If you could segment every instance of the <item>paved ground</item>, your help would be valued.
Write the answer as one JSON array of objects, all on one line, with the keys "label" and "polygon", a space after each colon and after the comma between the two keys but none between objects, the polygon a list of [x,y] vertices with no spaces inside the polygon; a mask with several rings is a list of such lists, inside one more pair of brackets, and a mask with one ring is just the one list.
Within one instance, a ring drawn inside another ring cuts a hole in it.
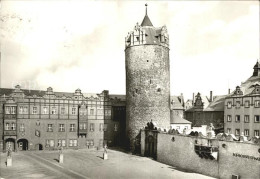
[{"label": "paved ground", "polygon": [[13,167],[6,167],[5,162],[6,158],[6,154],[1,153],[0,168],[0,178],[36,178],[42,179],[71,178],[96,178],[100,179],[105,178],[114,178],[153,179],[163,178],[190,179],[210,179],[210,177],[177,169],[168,165],[162,164],[149,158],[141,157],[113,150],[108,150],[108,160],[103,160],[102,156],[104,152],[91,149],[83,149],[79,150],[63,150],[64,158],[64,163],[59,165],[58,161],[59,151],[29,151],[13,153]]}]

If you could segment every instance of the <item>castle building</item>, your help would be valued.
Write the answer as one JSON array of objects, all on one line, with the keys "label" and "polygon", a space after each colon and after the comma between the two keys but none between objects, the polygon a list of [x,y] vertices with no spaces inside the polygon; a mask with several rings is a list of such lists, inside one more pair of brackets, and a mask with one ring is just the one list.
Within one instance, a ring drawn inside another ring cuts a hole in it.
[{"label": "castle building", "polygon": [[146,9],[146,13],[141,25],[137,23],[133,31],[129,32],[125,40],[125,54],[126,76],[126,132],[129,137],[131,150],[133,150],[138,143],[138,136],[140,133],[140,129],[144,127],[147,123],[152,121],[154,123],[159,127],[165,129],[170,127],[170,81],[169,58],[169,35],[168,37],[166,26],[160,27],[154,27],[147,14],[147,6]]},{"label": "castle building", "polygon": [[225,102],[225,133],[235,134],[233,135],[239,136],[243,134],[247,137],[251,138],[255,136],[259,137],[260,129],[260,65],[258,61],[254,67],[254,71],[252,76],[234,90],[230,95],[226,97]]},{"label": "castle building", "polygon": [[79,88],[74,93],[56,92],[50,87],[45,91],[21,89],[18,84],[14,89],[0,88],[0,151],[10,148],[13,150],[49,150],[56,149],[62,146],[64,148],[81,148],[102,147],[105,143],[108,145],[123,145],[125,134],[125,97],[118,95],[109,95],[109,92],[105,90],[99,94],[83,94]]}]

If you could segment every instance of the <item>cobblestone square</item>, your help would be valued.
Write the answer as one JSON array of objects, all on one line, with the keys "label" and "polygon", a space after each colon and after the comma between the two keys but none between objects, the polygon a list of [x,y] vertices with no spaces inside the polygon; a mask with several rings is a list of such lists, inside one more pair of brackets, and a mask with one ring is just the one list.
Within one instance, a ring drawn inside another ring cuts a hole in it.
[{"label": "cobblestone square", "polygon": [[103,160],[103,150],[85,149],[79,150],[63,150],[64,158],[64,164],[58,163],[59,151],[30,151],[13,153],[13,163],[12,167],[6,167],[6,153],[1,153],[1,164],[0,177],[8,179],[15,178],[43,178],[47,179],[64,178],[137,178],[152,178],[156,179],[161,178],[174,178],[179,179],[196,178],[201,179],[212,178],[203,175],[181,170],[171,166],[160,163],[149,158],[137,156],[114,150],[108,150],[108,160]]}]

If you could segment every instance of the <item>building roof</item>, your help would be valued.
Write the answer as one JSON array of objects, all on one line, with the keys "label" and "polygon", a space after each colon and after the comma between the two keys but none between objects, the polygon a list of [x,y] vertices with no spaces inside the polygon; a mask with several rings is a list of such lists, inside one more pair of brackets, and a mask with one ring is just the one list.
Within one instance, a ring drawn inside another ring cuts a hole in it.
[{"label": "building roof", "polygon": [[170,97],[171,105],[171,109],[184,109],[184,100],[182,95],[180,96],[172,96]]},{"label": "building roof", "polygon": [[149,18],[147,14],[147,6],[149,5],[145,4],[146,8],[146,13],[144,18],[141,24],[142,27],[147,26],[152,26],[153,28],[153,24],[152,24],[150,19]]},{"label": "building roof", "polygon": [[[200,96],[201,98],[201,100],[203,104],[203,110],[207,108],[210,102],[209,101],[208,97],[206,96]],[[187,112],[191,112],[196,110],[198,108],[195,106],[193,106],[189,108],[185,111]],[[195,100],[194,105],[196,101],[197,100]]]},{"label": "building roof", "polygon": [[224,107],[225,97],[228,95],[219,95],[221,96],[216,96],[214,97],[212,102],[210,102],[208,106],[206,106],[208,107],[203,110],[205,111],[224,111]]},{"label": "building roof", "polygon": [[145,16],[141,24],[142,27],[147,26],[153,26],[153,25],[149,17],[147,16],[149,15],[145,15]]},{"label": "building roof", "polygon": [[173,124],[191,124],[191,122],[182,118],[181,116],[174,114],[175,113],[171,110],[170,116],[171,114],[170,119],[170,123]]}]

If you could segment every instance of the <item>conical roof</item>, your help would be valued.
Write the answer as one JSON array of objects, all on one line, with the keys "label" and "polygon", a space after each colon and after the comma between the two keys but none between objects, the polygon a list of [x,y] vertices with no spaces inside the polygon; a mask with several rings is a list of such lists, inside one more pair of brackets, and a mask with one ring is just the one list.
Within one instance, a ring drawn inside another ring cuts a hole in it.
[{"label": "conical roof", "polygon": [[141,24],[141,26],[152,26],[153,28],[153,24],[152,24],[150,19],[149,18],[147,14],[147,6],[149,5],[145,4],[146,8],[146,13],[144,18]]},{"label": "conical roof", "polygon": [[153,25],[150,20],[148,16],[149,15],[145,15],[145,16],[141,24],[141,26],[153,26]]}]

